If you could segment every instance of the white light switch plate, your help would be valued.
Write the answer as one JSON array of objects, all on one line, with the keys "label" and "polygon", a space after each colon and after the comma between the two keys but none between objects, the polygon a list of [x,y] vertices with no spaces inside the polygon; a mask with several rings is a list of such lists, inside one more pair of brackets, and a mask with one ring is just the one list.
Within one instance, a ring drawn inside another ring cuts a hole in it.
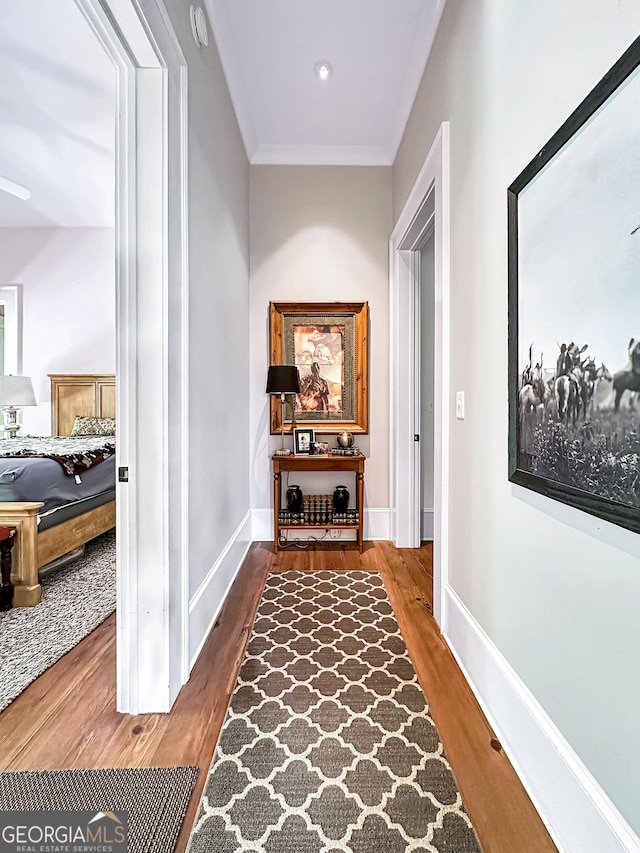
[{"label": "white light switch plate", "polygon": [[465,415],[465,406],[464,391],[456,391],[456,419],[464,419]]}]

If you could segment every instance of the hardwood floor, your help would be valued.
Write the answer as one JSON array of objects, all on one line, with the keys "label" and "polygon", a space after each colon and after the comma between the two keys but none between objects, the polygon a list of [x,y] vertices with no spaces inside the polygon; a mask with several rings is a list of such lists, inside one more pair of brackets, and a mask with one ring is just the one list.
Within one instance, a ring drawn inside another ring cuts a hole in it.
[{"label": "hardwood floor", "polygon": [[115,712],[115,616],[110,618],[31,685],[0,716],[0,770],[9,770],[196,765],[202,770],[176,850],[183,853],[229,699],[268,571],[327,569],[335,570],[358,569],[381,573],[468,810],[485,853],[546,853],[555,847],[490,728],[432,618],[431,546],[399,550],[385,542],[368,542],[362,555],[353,546],[331,545],[313,551],[287,550],[274,555],[269,544],[254,543],[191,676],[169,714],[126,716]]}]

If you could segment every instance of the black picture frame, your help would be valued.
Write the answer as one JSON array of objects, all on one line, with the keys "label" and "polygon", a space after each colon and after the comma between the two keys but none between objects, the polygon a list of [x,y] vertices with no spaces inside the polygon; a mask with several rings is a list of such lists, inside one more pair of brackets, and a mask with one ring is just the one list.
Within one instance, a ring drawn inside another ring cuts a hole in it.
[{"label": "black picture frame", "polygon": [[311,455],[312,450],[315,439],[315,433],[314,429],[306,427],[293,428],[294,446],[294,455]]},{"label": "black picture frame", "polygon": [[628,49],[508,188],[508,303],[509,481],[636,532],[640,532],[640,407],[627,405],[624,397],[640,399],[640,287],[627,288],[627,276],[640,272],[640,153],[640,108],[628,110],[630,103],[640,104],[640,37]]}]

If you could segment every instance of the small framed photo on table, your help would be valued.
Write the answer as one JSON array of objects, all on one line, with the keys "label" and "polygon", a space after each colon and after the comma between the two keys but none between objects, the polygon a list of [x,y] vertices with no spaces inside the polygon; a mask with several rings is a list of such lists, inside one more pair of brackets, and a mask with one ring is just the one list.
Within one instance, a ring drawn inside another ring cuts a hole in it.
[{"label": "small framed photo on table", "polygon": [[328,441],[322,441],[323,435],[322,433],[315,433],[315,440],[311,443],[310,455],[328,455],[329,445]]},{"label": "small framed photo on table", "polygon": [[306,428],[294,428],[294,455],[309,455],[315,439],[315,433],[314,429]]}]

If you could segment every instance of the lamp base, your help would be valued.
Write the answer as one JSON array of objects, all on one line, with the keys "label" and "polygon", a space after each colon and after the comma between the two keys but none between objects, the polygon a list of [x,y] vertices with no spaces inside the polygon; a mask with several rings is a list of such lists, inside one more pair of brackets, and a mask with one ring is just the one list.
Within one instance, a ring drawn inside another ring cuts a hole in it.
[{"label": "lamp base", "polygon": [[274,456],[286,456],[291,455],[292,451],[287,448],[283,447],[274,451]]},{"label": "lamp base", "polygon": [[12,406],[3,407],[4,417],[4,423],[0,425],[0,429],[4,433],[3,438],[15,438],[22,425],[17,420],[17,408]]}]

